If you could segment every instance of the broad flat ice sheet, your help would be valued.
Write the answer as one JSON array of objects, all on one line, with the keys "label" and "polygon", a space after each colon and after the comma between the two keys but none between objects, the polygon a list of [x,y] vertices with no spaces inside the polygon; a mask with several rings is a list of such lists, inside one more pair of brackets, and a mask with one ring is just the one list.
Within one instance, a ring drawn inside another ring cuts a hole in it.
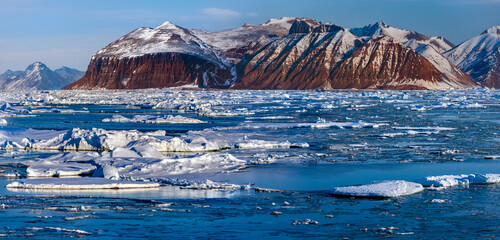
[{"label": "broad flat ice sheet", "polygon": [[74,190],[97,189],[121,189],[144,188],[155,188],[161,186],[157,183],[147,182],[140,182],[122,181],[112,180],[101,178],[46,178],[44,179],[28,179],[18,180],[5,186],[8,188],[40,189],[51,189]]}]

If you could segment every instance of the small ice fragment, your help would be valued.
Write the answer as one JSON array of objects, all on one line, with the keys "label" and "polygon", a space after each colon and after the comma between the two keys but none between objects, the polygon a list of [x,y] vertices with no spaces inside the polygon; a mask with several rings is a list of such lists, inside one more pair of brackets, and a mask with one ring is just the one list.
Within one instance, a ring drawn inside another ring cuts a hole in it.
[{"label": "small ice fragment", "polygon": [[449,202],[449,200],[443,199],[434,199],[430,202],[435,203],[445,203]]},{"label": "small ice fragment", "polygon": [[319,224],[318,221],[313,220],[309,219],[305,219],[301,220],[293,220],[293,225],[317,225]]}]

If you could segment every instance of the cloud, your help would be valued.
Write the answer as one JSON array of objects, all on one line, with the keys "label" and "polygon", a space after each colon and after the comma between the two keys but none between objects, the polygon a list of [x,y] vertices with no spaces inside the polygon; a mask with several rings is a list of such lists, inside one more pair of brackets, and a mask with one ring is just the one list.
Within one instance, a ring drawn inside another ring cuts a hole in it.
[{"label": "cloud", "polygon": [[227,20],[240,17],[242,16],[242,14],[236,11],[230,9],[214,8],[204,8],[206,9],[202,9],[202,13],[203,13],[210,16],[220,20]]},{"label": "cloud", "polygon": [[249,12],[248,11],[247,16],[252,17],[257,17],[259,14],[255,12]]}]

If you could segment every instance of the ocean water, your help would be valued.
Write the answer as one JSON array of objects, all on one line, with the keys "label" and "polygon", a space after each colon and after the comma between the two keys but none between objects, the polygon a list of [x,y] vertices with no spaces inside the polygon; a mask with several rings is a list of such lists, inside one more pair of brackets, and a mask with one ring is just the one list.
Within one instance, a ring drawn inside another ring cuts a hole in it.
[{"label": "ocean water", "polygon": [[[59,91],[18,94],[1,93],[0,98],[11,106],[4,113],[7,124],[2,126],[2,141],[9,139],[8,133],[28,129],[41,132],[45,130],[98,129],[124,131],[137,130],[143,134],[164,129],[166,138],[188,136],[194,132],[212,143],[224,142],[228,147],[212,153],[198,152],[162,152],[167,157],[181,159],[208,154],[229,154],[246,163],[236,169],[217,168],[207,171],[182,164],[181,168],[196,168],[177,176],[165,173],[165,177],[193,180],[206,180],[248,187],[225,189],[185,189],[191,185],[162,184],[161,188],[128,190],[60,190],[6,189],[6,185],[16,180],[27,178],[25,161],[44,159],[62,153],[55,150],[0,150],[0,236],[12,239],[42,239],[80,237],[86,239],[148,238],[155,239],[246,239],[258,237],[265,239],[293,238],[336,239],[399,238],[416,239],[456,238],[475,239],[497,239],[500,235],[500,185],[462,185],[439,190],[428,190],[408,196],[377,199],[333,196],[330,191],[335,187],[365,184],[388,180],[402,180],[411,181],[429,176],[483,173],[500,174],[500,92],[486,90],[458,91],[193,91],[144,90],[140,91]],[[129,118],[139,115],[178,115],[205,121],[197,124],[175,123],[102,122],[116,114]],[[266,192],[254,191],[259,188],[274,189]],[[244,144],[253,143],[252,148],[243,148]]]}]

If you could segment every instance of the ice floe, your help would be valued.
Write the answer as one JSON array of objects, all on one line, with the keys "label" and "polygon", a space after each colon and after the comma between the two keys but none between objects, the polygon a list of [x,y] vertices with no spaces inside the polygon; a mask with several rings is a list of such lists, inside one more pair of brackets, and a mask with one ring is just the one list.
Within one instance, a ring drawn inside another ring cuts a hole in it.
[{"label": "ice floe", "polygon": [[18,180],[11,183],[6,186],[8,188],[40,189],[50,189],[73,190],[82,190],[89,189],[87,190],[98,189],[121,189],[144,188],[156,188],[160,186],[160,183],[148,182],[140,182],[122,181],[112,180],[101,178],[45,178],[43,179],[28,179]]},{"label": "ice floe", "polygon": [[261,128],[274,129],[301,128],[337,128],[341,129],[348,128],[377,128],[381,126],[388,125],[384,123],[370,123],[359,121],[361,122],[327,122],[305,123],[263,123],[241,124],[240,128],[257,129]]},{"label": "ice floe", "polygon": [[396,197],[400,196],[409,195],[423,191],[424,189],[422,185],[418,183],[404,181],[402,180],[398,180],[396,181],[388,181],[370,184],[365,185],[337,187],[332,190],[332,194],[337,195],[345,196],[364,197]]},{"label": "ice floe", "polygon": [[69,162],[64,162],[45,160],[39,161],[28,161],[24,163],[30,166],[26,170],[28,177],[59,177],[70,176],[89,175],[93,173],[96,168],[97,167],[90,164],[85,163]]},{"label": "ice floe", "polygon": [[450,175],[434,176],[430,176],[416,180],[414,181],[421,184],[425,187],[440,187],[444,188],[456,186],[460,185],[477,184],[489,184],[500,183],[500,174],[463,174],[459,175]]},{"label": "ice floe", "polygon": [[133,117],[129,118],[125,117],[121,115],[114,115],[110,118],[106,118],[101,121],[104,122],[125,122],[148,123],[159,123],[182,124],[193,124],[206,123],[205,121],[197,120],[199,119],[190,118],[178,115],[174,116],[170,115],[164,116],[142,115],[134,115]]},{"label": "ice floe", "polygon": [[244,134],[232,134],[208,129],[203,131],[191,131],[179,137],[165,136],[165,131],[145,133],[134,130],[123,131],[99,129],[95,128],[91,129],[86,129],[74,128],[67,131],[25,130],[18,129],[4,130],[0,130],[0,149],[5,150],[17,149],[34,150],[53,150],[76,151],[111,151],[118,156],[125,154],[132,154],[130,150],[141,156],[157,157],[161,156],[161,152],[199,152],[216,151],[233,148],[280,148],[308,147],[308,143],[296,143],[251,139]]}]

